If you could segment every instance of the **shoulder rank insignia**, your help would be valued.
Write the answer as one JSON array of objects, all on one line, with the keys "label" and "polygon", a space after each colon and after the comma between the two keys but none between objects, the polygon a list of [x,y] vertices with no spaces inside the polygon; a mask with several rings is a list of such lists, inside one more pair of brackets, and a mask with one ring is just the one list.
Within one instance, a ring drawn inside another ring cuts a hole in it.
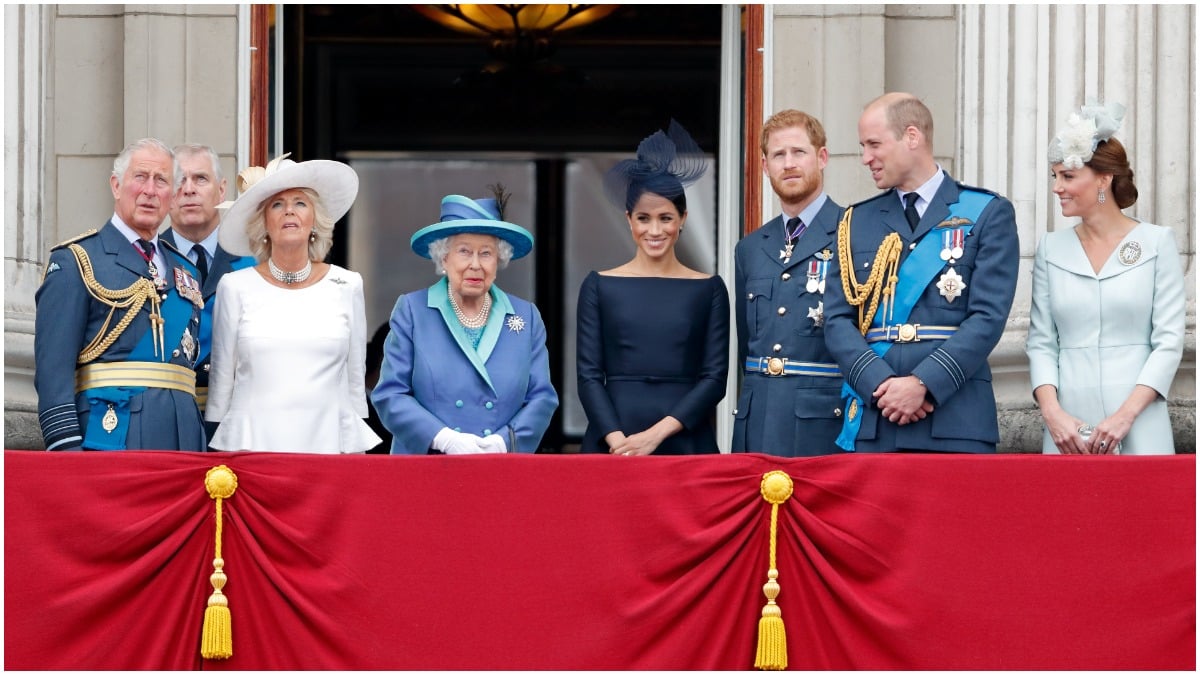
[{"label": "shoulder rank insignia", "polygon": [[74,237],[61,242],[53,246],[51,250],[54,250],[65,247],[71,244],[97,234],[98,230],[94,228],[92,228]]}]

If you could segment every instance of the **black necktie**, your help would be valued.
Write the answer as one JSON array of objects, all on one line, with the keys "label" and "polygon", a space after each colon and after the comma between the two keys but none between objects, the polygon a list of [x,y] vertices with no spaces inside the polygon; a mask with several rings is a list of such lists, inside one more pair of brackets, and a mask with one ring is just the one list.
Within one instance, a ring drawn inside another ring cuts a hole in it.
[{"label": "black necktie", "polygon": [[914,191],[904,195],[905,206],[904,213],[911,228],[914,232],[918,225],[920,218],[915,205],[919,195]]},{"label": "black necktie", "polygon": [[209,271],[209,267],[205,250],[201,244],[196,244],[192,247],[192,251],[196,254],[196,266],[199,272],[200,280],[201,284],[203,284]]},{"label": "black necktie", "polygon": [[144,252],[147,261],[152,263],[153,261],[155,251],[155,247],[153,243],[147,240],[138,238],[137,242]]},{"label": "black necktie", "polygon": [[798,238],[806,227],[798,216],[788,219],[785,225],[785,237],[790,242]]}]

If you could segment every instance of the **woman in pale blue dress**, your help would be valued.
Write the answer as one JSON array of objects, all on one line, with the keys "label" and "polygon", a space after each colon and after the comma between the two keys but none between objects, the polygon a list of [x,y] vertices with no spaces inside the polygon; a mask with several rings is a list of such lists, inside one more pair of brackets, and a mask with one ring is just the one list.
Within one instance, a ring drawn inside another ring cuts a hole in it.
[{"label": "woman in pale blue dress", "polygon": [[1183,274],[1172,229],[1129,218],[1120,211],[1136,202],[1137,191],[1124,147],[1113,136],[1125,109],[1112,104],[1084,106],[1050,145],[1049,157],[1054,186],[1064,216],[1081,219],[1074,228],[1048,233],[1038,246],[1035,261],[1030,327],[1027,344],[1033,390],[1045,423],[1044,454],[1173,454],[1174,446],[1166,400],[1181,357],[1184,337],[1185,290]]}]

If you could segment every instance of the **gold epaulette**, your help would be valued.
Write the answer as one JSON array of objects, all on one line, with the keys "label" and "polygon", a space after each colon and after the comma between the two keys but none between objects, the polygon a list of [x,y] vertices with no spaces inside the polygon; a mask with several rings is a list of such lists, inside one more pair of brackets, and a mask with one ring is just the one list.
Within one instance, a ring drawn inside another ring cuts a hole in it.
[{"label": "gold epaulette", "polygon": [[885,306],[885,313],[894,298],[899,260],[903,245],[898,233],[892,231],[881,243],[877,251],[866,283],[858,285],[854,270],[850,232],[853,207],[848,207],[838,227],[838,240],[840,276],[847,303],[859,309],[859,329],[865,336],[879,307],[881,295]]},{"label": "gold epaulette", "polygon": [[94,235],[98,233],[98,229],[92,228],[72,238],[66,240],[57,244],[51,248],[52,251],[69,245]]},{"label": "gold epaulette", "polygon": [[[76,243],[67,243],[69,250],[73,253],[85,287],[90,295],[99,302],[110,307],[109,315],[97,334],[78,356],[78,364],[86,364],[103,354],[120,336],[136,316],[147,301],[151,303],[150,315],[151,327],[155,334],[156,355],[160,352],[162,340],[161,334],[163,321],[159,308],[159,298],[154,283],[144,277],[140,277],[128,287],[117,290],[109,289],[100,284],[96,278],[87,252]],[[126,309],[125,314],[114,328],[105,335],[116,309]]]}]

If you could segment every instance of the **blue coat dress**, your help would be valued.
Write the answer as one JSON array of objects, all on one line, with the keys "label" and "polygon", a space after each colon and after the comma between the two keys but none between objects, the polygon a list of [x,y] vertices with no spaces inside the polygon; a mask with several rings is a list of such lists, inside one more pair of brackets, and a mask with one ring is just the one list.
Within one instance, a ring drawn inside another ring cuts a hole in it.
[{"label": "blue coat dress", "polygon": [[[75,393],[77,357],[103,328],[106,335],[126,314],[118,308],[109,321],[110,307],[92,297],[85,285],[75,257],[66,244],[76,243],[86,251],[97,282],[106,289],[123,290],[141,278],[150,279],[147,262],[111,221],[102,228],[53,249],[42,284],[36,294],[35,355],[39,419],[47,449],[165,449],[202,451],[207,447],[202,418],[193,395],[175,389],[152,387],[132,389],[109,387],[91,392]],[[201,313],[199,298],[194,301],[181,296],[175,279],[190,279],[198,285],[196,268],[170,244],[160,239],[160,248],[169,268],[160,274],[169,283],[160,298],[165,319],[164,350],[155,355],[151,337],[150,302],[143,305],[124,330],[92,363],[146,361],[194,368]],[[103,431],[97,418],[112,404],[120,420],[116,430]]]},{"label": "blue coat dress", "polygon": [[[1138,384],[1152,388],[1160,394],[1135,420],[1119,450],[1121,454],[1173,454],[1174,442],[1166,399],[1181,359],[1185,338],[1186,284],[1172,229],[1142,222],[1129,232],[1098,273],[1093,270],[1074,228],[1047,234],[1038,247],[1034,267],[1032,304],[1027,344],[1032,389],[1048,384],[1056,387],[1060,403],[1067,412],[1093,426],[1115,413]],[[1059,451],[1047,429],[1044,433],[1043,453],[1058,455]]]},{"label": "blue coat dress", "polygon": [[[992,378],[987,359],[1003,333],[1014,296],[1018,270],[1019,250],[1014,208],[1006,198],[955,182],[947,173],[914,232],[905,218],[902,203],[894,188],[852,207],[851,248],[858,283],[865,283],[877,250],[887,234],[898,232],[902,241],[901,269],[914,248],[926,237],[940,237],[953,207],[967,191],[992,196],[965,237],[962,255],[953,265],[942,263],[915,303],[907,323],[956,328],[948,338],[926,337],[917,342],[894,342],[882,358],[872,350],[858,327],[858,310],[846,302],[837,256],[831,271],[826,293],[826,341],[850,387],[864,400],[855,448],[858,452],[886,452],[900,450],[995,453],[999,432]],[[912,374],[924,382],[935,411],[922,420],[902,426],[881,417],[871,395],[886,378]],[[952,266],[966,287],[951,300],[936,285]]]},{"label": "blue coat dress", "polygon": [[494,303],[477,351],[472,348],[450,306],[446,278],[429,288],[400,296],[393,310],[379,379],[371,398],[385,427],[393,434],[392,454],[429,454],[434,436],[444,427],[481,436],[497,434],[504,438],[509,452],[535,453],[560,401],[550,379],[545,327],[537,308],[531,303],[504,293],[494,285],[490,291]]},{"label": "blue coat dress", "polygon": [[[828,198],[794,245],[793,254],[787,263],[780,255],[785,243],[782,217],[777,217],[746,236],[735,247],[735,310],[738,346],[737,368],[743,371],[741,391],[735,411],[732,450],[736,452],[758,452],[782,456],[808,456],[843,452],[834,444],[842,425],[841,377],[824,340],[824,291],[809,288],[809,271],[815,262],[817,274],[826,273],[826,289],[839,282],[830,274],[836,251],[836,230],[844,209]],[[830,366],[831,375],[817,373],[817,368],[801,374],[772,375],[746,366],[747,356],[759,364],[770,358]],[[830,257],[828,266],[823,264],[826,256]]]}]

